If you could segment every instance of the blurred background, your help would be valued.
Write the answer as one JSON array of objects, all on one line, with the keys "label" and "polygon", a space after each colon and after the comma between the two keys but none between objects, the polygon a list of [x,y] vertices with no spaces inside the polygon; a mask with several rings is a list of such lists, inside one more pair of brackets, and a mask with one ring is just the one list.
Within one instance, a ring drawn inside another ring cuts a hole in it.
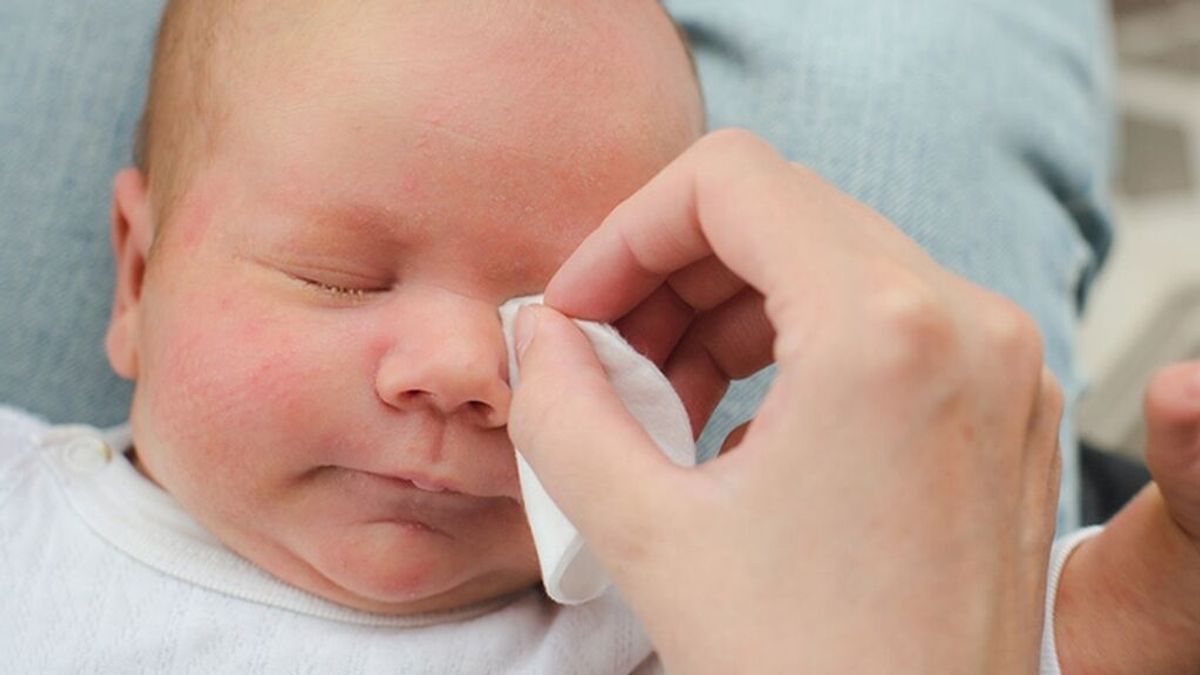
[{"label": "blurred background", "polygon": [[1182,359],[1200,359],[1200,0],[1116,0],[1117,92],[1122,139],[1115,202],[1119,233],[1109,261],[1090,298],[1080,337],[1081,362],[1093,385],[1079,412],[1083,436],[1098,446],[1141,458],[1144,431],[1141,421],[1141,394],[1148,377],[1158,366]]}]

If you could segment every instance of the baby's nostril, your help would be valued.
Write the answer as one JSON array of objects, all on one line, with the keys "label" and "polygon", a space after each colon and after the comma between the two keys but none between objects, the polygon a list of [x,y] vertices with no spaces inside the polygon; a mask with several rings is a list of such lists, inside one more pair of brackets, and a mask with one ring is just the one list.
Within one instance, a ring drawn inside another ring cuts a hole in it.
[{"label": "baby's nostril", "polygon": [[442,399],[435,392],[415,388],[395,392],[391,403],[398,408],[408,410],[415,410],[423,408],[436,409],[445,415],[458,414],[483,424],[491,425],[497,413],[496,407],[484,400],[476,399],[465,400]]},{"label": "baby's nostril", "polygon": [[397,398],[399,403],[406,404],[416,404],[428,399],[432,398],[432,393],[417,389],[403,391],[398,393]]}]

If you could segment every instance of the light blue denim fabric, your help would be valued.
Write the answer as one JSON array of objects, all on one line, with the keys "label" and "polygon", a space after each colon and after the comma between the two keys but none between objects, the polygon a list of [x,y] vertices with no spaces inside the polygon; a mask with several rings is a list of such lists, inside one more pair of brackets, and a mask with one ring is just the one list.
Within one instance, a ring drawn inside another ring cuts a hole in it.
[{"label": "light blue denim fabric", "polygon": [[[667,5],[693,36],[712,126],[744,125],[886,215],[949,268],[1014,299],[1035,317],[1045,337],[1046,359],[1063,384],[1069,406],[1061,437],[1065,464],[1059,530],[1073,529],[1079,522],[1078,450],[1070,412],[1082,390],[1073,344],[1082,294],[1110,242],[1107,190],[1111,151],[1111,130],[1108,4],[1088,0],[1029,2],[1006,0],[764,0],[742,3],[719,0],[667,0]],[[768,372],[739,385],[714,416],[700,441],[705,454],[715,453],[728,430],[750,416],[772,375]]]},{"label": "light blue denim fabric", "polygon": [[103,335],[109,313],[113,277],[109,239],[109,197],[112,178],[120,167],[129,164],[132,135],[140,113],[154,33],[162,0],[124,0],[120,2],[86,2],[82,0],[3,0],[0,4],[0,401],[23,407],[57,422],[84,422],[109,425],[126,419],[131,388],[111,373],[103,352]]},{"label": "light blue denim fabric", "polygon": [[[1047,357],[1073,404],[1081,390],[1073,349],[1079,294],[1108,239],[1105,190],[1109,159],[1107,4],[1088,0],[1027,1],[1001,0],[668,0],[667,5],[692,32],[713,127],[736,125],[751,129],[894,220],[944,264],[1015,299],[1035,316],[1045,335]],[[107,216],[110,176],[128,160],[161,0],[94,3],[77,0],[3,0],[0,14],[0,398],[56,421],[119,422],[127,413],[129,388],[109,373],[101,350],[111,291]],[[737,386],[718,411],[701,441],[706,452],[713,453],[727,431],[750,414],[770,376],[770,372]],[[1064,480],[1062,527],[1078,522],[1078,461],[1070,424],[1063,428]]]}]

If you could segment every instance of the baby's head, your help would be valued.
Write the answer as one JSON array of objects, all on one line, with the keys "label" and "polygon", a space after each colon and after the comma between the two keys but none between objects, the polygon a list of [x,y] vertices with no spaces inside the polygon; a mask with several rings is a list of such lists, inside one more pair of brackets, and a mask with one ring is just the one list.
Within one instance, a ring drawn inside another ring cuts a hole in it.
[{"label": "baby's head", "polygon": [[450,608],[494,597],[537,583],[538,568],[519,499],[513,453],[505,431],[509,400],[505,348],[495,308],[509,297],[538,292],[577,243],[621,201],[697,138],[703,125],[699,94],[684,46],[667,16],[654,0],[405,1],[185,0],[168,4],[135,168],[115,180],[113,216],[119,287],[106,347],[115,371],[137,382],[131,418],[139,466],[230,547],[287,582],[343,604],[377,612],[404,613]]}]

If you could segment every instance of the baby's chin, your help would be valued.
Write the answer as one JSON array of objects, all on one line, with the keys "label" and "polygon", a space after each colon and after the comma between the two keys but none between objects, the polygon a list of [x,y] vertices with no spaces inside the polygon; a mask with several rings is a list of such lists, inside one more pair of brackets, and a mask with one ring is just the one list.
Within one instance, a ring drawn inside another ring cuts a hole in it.
[{"label": "baby's chin", "polygon": [[275,565],[266,560],[256,561],[270,572],[290,583],[336,603],[367,612],[394,615],[406,615],[453,610],[498,600],[534,587],[541,581],[532,545],[507,547],[502,551],[465,544],[444,533],[413,523],[395,522],[357,524],[321,545],[303,545],[295,553],[294,564]]}]

